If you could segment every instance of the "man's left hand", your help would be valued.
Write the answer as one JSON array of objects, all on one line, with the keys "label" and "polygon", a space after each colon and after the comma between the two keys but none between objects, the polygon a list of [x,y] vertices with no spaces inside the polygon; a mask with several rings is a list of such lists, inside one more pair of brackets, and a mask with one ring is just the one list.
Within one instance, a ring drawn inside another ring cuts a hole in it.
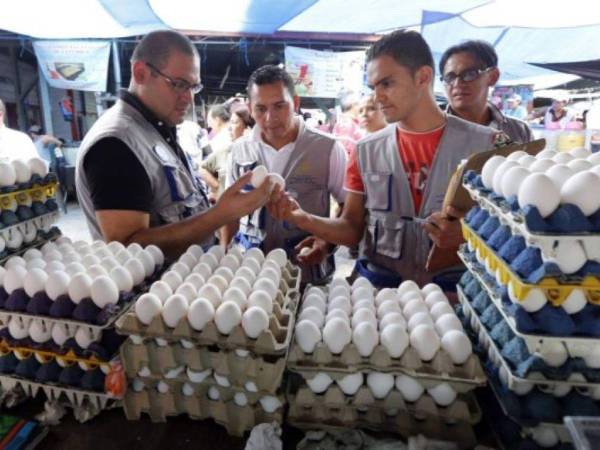
[{"label": "man's left hand", "polygon": [[448,205],[443,211],[436,212],[427,217],[428,224],[424,224],[423,227],[428,234],[430,238],[437,247],[444,249],[456,249],[464,242],[459,219],[463,217],[464,213]]},{"label": "man's left hand", "polygon": [[330,244],[322,239],[314,236],[309,236],[300,242],[294,249],[297,253],[297,259],[300,264],[307,265],[313,265],[320,264],[326,257],[328,255]]}]

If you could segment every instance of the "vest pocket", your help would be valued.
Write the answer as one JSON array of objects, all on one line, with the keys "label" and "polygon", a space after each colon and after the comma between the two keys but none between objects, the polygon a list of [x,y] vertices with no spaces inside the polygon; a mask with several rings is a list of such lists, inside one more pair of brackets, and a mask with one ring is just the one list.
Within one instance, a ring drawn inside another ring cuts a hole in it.
[{"label": "vest pocket", "polygon": [[371,210],[386,211],[390,211],[391,207],[391,198],[392,176],[392,172],[365,172],[363,180],[365,187],[366,198],[365,207]]},{"label": "vest pocket", "polygon": [[391,258],[398,259],[402,256],[404,229],[405,225],[403,221],[395,217],[387,216],[376,216],[370,215],[368,222],[368,237],[372,243],[372,248],[374,252]]}]

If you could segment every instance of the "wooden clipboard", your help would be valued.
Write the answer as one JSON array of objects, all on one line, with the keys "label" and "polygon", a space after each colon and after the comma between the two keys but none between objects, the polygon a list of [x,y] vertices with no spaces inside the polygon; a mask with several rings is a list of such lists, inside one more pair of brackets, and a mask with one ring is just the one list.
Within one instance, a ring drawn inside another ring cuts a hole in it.
[{"label": "wooden clipboard", "polygon": [[[443,203],[442,210],[449,206],[451,206],[465,213],[475,204],[462,184],[463,178],[466,172],[470,170],[481,172],[483,166],[488,159],[496,155],[507,156],[516,151],[523,151],[533,156],[545,148],[546,143],[545,139],[539,139],[525,144],[519,143],[509,145],[488,151],[474,154],[470,157],[464,163],[460,165],[450,179]],[[455,250],[441,249],[434,244],[431,248],[426,265],[427,272],[436,272],[445,268],[451,267],[462,264]]]}]

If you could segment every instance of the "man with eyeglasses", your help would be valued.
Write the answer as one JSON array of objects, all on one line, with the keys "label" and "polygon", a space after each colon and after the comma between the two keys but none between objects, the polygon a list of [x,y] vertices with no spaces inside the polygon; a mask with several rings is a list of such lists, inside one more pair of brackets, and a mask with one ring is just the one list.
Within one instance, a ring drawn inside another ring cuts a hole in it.
[{"label": "man with eyeglasses", "polygon": [[352,246],[361,241],[360,254],[355,270],[378,287],[397,287],[400,281],[410,279],[424,284],[442,273],[428,273],[425,268],[432,242],[453,253],[463,241],[458,219],[466,212],[449,208],[441,210],[450,177],[460,161],[472,154],[493,148],[499,132],[444,113],[436,104],[433,92],[434,64],[430,48],[418,32],[400,30],[384,36],[367,50],[367,78],[389,126],[357,142],[357,150],[348,165],[345,183],[347,195],[340,218],[319,217],[303,209],[295,199],[284,193],[278,194],[268,206],[271,214],[331,243]]},{"label": "man with eyeglasses", "polygon": [[470,40],[448,48],[443,54],[440,60],[439,69],[449,103],[447,109],[447,113],[455,115],[465,120],[494,128],[503,132],[514,142],[528,142],[532,140],[532,134],[527,124],[515,117],[508,117],[488,100],[489,91],[497,82],[500,76],[497,54],[492,46],[486,42],[477,40]]},{"label": "man with eyeglasses", "polygon": [[131,80],[129,89],[121,94],[115,105],[103,114],[85,136],[79,151],[76,172],[77,194],[93,238],[127,243],[154,244],[159,246],[168,257],[174,257],[185,251],[191,244],[212,245],[215,230],[226,223],[248,214],[268,201],[270,182],[250,193],[241,193],[242,187],[248,183],[250,174],[243,177],[222,195],[221,200],[211,209],[185,153],[177,142],[175,126],[182,122],[197,93],[202,89],[199,73],[199,58],[196,49],[188,38],[174,31],[157,31],[147,35],[135,47],[131,61]]}]

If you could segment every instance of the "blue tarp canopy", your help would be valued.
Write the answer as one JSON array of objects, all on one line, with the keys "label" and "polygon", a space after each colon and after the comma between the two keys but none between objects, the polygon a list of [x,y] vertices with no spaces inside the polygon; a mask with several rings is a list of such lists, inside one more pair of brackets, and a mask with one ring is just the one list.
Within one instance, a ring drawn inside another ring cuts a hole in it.
[{"label": "blue tarp canopy", "polygon": [[449,46],[466,39],[484,39],[494,44],[499,55],[503,82],[536,82],[540,76],[554,75],[555,82],[568,81],[572,76],[559,74],[527,63],[549,64],[600,59],[600,46],[596,45],[600,30],[600,8],[593,2],[578,0],[566,2],[550,0],[412,0],[201,0],[197,1],[187,0],[0,0],[4,2],[0,19],[0,29],[40,39],[119,38],[144,34],[152,30],[170,28],[198,35],[289,36],[295,33],[326,35],[373,35],[399,28],[412,28],[421,31],[437,57]]}]

